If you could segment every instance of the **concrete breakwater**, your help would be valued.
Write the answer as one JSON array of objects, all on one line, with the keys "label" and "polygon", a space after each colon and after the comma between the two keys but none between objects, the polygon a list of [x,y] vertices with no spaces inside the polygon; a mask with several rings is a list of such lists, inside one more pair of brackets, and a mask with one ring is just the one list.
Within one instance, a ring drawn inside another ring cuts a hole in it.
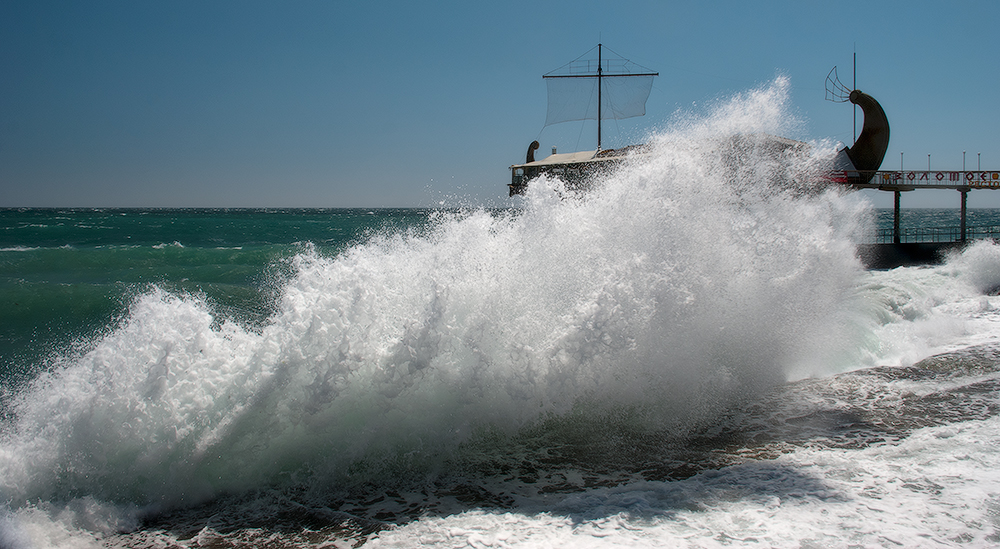
[{"label": "concrete breakwater", "polygon": [[918,243],[890,243],[862,244],[858,245],[858,255],[867,269],[889,269],[902,266],[927,265],[943,263],[949,251],[961,249],[970,242],[922,242]]}]

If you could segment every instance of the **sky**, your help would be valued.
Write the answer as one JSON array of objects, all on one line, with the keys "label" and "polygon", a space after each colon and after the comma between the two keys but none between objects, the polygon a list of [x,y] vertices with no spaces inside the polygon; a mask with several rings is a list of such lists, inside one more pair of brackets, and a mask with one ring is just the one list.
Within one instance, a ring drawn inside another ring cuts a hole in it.
[{"label": "sky", "polygon": [[[781,74],[791,79],[790,113],[802,121],[793,139],[853,142],[854,126],[851,104],[826,102],[823,81],[833,65],[848,86],[856,53],[857,86],[883,105],[892,128],[883,168],[917,168],[950,169],[961,169],[964,150],[967,168],[1000,169],[1000,1],[828,1],[501,1],[489,2],[181,0],[145,1],[3,0],[0,4],[0,207],[421,207],[443,205],[507,206],[508,166],[522,161],[528,144],[538,138],[545,153],[555,144],[562,151],[594,148],[579,122],[545,127],[546,89],[541,76],[580,56],[600,42],[617,54],[658,72],[644,116],[604,126],[605,149],[622,145],[668,125],[680,114],[696,116],[730,96],[767,85]],[[959,192],[917,191],[903,194],[902,207],[959,207]],[[969,207],[1000,207],[1000,191],[978,190],[969,193]],[[877,207],[892,207],[892,193],[865,191]]]}]

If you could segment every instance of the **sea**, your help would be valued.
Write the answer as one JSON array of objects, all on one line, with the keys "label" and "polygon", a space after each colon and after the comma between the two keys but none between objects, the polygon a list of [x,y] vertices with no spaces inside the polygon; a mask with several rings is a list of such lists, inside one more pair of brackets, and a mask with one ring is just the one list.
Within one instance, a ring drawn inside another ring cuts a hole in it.
[{"label": "sea", "polygon": [[[989,240],[972,242],[937,264],[867,270],[856,251],[892,218],[858,194],[830,188],[814,176],[830,163],[836,145],[820,142],[804,150],[775,152],[765,137],[789,130],[788,86],[780,82],[724,100],[709,114],[680,121],[651,136],[652,153],[594,176],[585,192],[544,176],[504,208],[368,209],[0,209],[0,548],[687,547],[937,547],[1000,546],[1000,246]],[[903,211],[904,226],[956,226],[954,208]],[[973,210],[969,224],[1000,225],[1000,210]]]}]

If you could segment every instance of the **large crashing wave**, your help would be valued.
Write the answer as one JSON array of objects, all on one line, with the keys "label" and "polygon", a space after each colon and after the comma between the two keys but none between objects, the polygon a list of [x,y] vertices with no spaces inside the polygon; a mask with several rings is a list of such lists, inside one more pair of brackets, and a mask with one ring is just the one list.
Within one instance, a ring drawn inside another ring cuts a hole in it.
[{"label": "large crashing wave", "polygon": [[333,486],[375,481],[391,474],[429,475],[479,428],[512,432],[545,418],[574,411],[595,417],[627,410],[644,428],[677,432],[790,375],[825,369],[842,346],[842,311],[861,270],[852,247],[861,208],[833,193],[810,187],[810,177],[832,154],[832,148],[777,155],[754,141],[760,134],[779,134],[796,124],[787,113],[788,82],[781,80],[723,103],[707,118],[686,120],[653,138],[653,154],[606,175],[584,196],[571,196],[557,179],[531,181],[522,209],[501,214],[479,211],[438,215],[428,231],[381,235],[330,259],[310,250],[294,258],[295,275],[283,283],[278,311],[262,330],[250,331],[216,317],[204,301],[156,290],[135,300],[123,325],[102,339],[91,352],[36,380],[10,404],[15,416],[0,441],[0,489],[12,505],[92,496],[104,501],[170,505],[270,485],[317,483]]}]

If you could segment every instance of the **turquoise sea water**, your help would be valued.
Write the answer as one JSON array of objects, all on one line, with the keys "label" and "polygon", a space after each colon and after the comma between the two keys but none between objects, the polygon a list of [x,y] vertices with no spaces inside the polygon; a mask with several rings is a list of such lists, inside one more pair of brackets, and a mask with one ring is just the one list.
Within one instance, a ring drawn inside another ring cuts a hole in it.
[{"label": "turquoise sea water", "polygon": [[[927,208],[909,209],[903,208],[900,212],[900,218],[901,228],[956,228],[960,226],[960,210],[956,208]],[[1000,221],[1000,210],[987,208],[969,208],[967,212],[967,227],[985,227],[997,225]],[[879,209],[874,212],[878,229],[891,229],[893,222],[893,209]]]},{"label": "turquoise sea water", "polygon": [[204,295],[220,315],[253,326],[259,326],[271,312],[276,285],[287,272],[287,260],[310,246],[325,255],[332,255],[379,232],[418,229],[426,224],[432,212],[418,209],[341,209],[335,210],[283,209],[0,209],[0,324],[0,377],[22,379],[38,369],[43,361],[88,343],[115,324],[127,310],[131,299],[147,291],[152,284],[172,293]]}]

